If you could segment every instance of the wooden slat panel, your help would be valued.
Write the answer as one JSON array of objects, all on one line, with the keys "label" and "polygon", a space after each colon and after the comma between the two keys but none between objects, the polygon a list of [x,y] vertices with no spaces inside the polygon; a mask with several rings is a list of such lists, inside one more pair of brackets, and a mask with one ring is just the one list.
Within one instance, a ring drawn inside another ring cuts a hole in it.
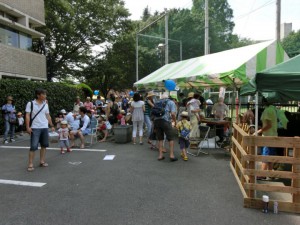
[{"label": "wooden slat panel", "polygon": [[230,167],[239,186],[244,198],[247,198],[248,197],[247,194],[244,189],[242,183],[241,183],[239,178],[237,174],[236,173],[234,166],[230,163]]},{"label": "wooden slat panel", "polygon": [[249,136],[244,130],[237,125],[235,124],[233,124],[234,129],[236,129],[238,133],[239,133],[243,136]]},{"label": "wooden slat panel", "polygon": [[297,147],[295,148],[300,148],[300,138],[292,137],[272,137],[252,136],[245,136],[243,140],[245,145],[252,146],[256,146],[260,147],[264,146],[273,147],[292,148]]},{"label": "wooden slat panel", "polygon": [[278,156],[268,156],[256,155],[258,156],[252,155],[245,155],[244,158],[244,160],[249,161],[258,161],[262,162],[262,161],[266,162],[281,163],[296,164],[300,164],[300,159],[292,158],[294,157]]},{"label": "wooden slat panel", "polygon": [[280,171],[274,171],[262,170],[248,169],[244,169],[244,171],[242,171],[245,175],[256,176],[270,177],[283,178],[288,178],[293,179],[300,178],[298,174],[292,172]]},{"label": "wooden slat panel", "polygon": [[296,188],[285,186],[277,186],[266,184],[254,184],[248,183],[243,185],[245,189],[261,191],[274,192],[290,193],[294,193],[295,194],[300,193],[300,188]]},{"label": "wooden slat panel", "polygon": [[233,137],[232,138],[233,144],[236,146],[242,155],[243,156],[247,155],[246,151],[245,151],[237,140]]}]

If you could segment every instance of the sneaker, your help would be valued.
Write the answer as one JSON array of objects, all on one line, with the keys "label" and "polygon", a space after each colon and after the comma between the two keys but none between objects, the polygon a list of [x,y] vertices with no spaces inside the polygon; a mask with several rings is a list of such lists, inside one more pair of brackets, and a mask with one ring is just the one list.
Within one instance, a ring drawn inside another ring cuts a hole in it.
[{"label": "sneaker", "polygon": [[8,140],[4,140],[4,144],[8,144],[9,143]]},{"label": "sneaker", "polygon": [[11,142],[15,142],[15,139],[11,138],[13,139],[10,139]]},{"label": "sneaker", "polygon": [[65,151],[61,150],[61,154],[65,154]]}]

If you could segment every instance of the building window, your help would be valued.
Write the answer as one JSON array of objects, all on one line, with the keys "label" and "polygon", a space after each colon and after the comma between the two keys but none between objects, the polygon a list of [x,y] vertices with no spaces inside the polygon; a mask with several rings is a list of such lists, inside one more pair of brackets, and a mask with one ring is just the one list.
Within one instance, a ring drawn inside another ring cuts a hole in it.
[{"label": "building window", "polygon": [[26,50],[31,50],[32,48],[32,40],[31,36],[17,31],[12,29],[5,26],[0,25],[0,43],[3,44],[19,48]]},{"label": "building window", "polygon": [[22,33],[20,33],[19,36],[19,40],[20,48],[22,49],[31,51],[32,49],[32,39],[29,35]]}]

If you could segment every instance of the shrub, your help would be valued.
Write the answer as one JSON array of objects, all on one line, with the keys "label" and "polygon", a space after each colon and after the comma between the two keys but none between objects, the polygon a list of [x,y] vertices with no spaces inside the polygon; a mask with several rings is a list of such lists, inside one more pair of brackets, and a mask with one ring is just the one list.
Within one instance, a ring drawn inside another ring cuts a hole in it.
[{"label": "shrub", "polygon": [[85,96],[85,97],[89,97],[87,96],[91,97],[93,96],[93,92],[91,88],[86,84],[83,83],[76,85],[77,88],[82,90],[84,92]]},{"label": "shrub", "polygon": [[[80,96],[83,100],[85,96],[80,87],[71,87],[71,86],[59,83],[45,82],[37,82],[25,80],[7,79],[0,79],[0,104],[1,106],[6,103],[6,96],[11,96],[15,99],[16,112],[21,111],[24,115],[26,105],[29,101],[34,99],[35,97],[34,93],[37,88],[42,88],[47,90],[47,97],[49,105],[50,111],[51,116],[53,120],[57,113],[62,109],[64,109],[68,111],[73,109],[73,104],[76,96]],[[0,133],[3,134],[4,125],[2,116],[0,116]]]}]

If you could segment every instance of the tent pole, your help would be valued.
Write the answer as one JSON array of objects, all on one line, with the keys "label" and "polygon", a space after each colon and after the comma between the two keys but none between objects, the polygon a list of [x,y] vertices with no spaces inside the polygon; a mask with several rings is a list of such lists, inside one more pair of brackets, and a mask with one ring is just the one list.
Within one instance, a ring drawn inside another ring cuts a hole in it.
[{"label": "tent pole", "polygon": [[[258,92],[256,92],[255,99],[255,136],[257,136],[258,126],[258,118],[259,120],[258,115]],[[258,149],[256,145],[255,147],[255,157],[257,154]],[[255,162],[255,168],[258,169],[257,167],[258,165],[256,161]],[[255,195],[257,195],[256,191],[255,190],[254,195],[255,199],[257,196]],[[255,175],[255,183],[257,183],[257,178]]]}]

